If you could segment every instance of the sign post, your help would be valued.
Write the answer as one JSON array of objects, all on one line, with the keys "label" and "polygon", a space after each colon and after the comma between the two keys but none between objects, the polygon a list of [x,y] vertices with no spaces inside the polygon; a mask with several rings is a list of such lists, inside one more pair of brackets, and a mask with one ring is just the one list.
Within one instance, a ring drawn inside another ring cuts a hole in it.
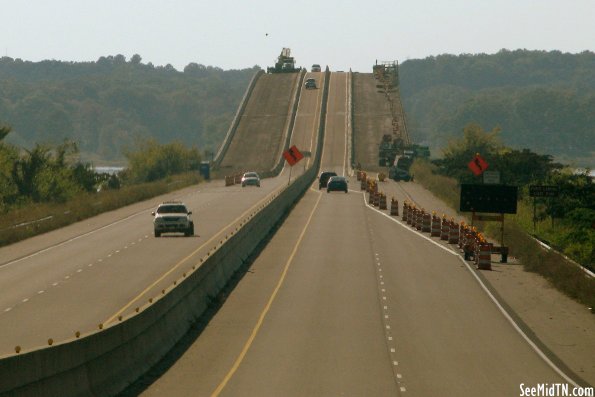
[{"label": "sign post", "polygon": [[[536,225],[537,221],[536,210],[536,204],[537,198],[542,197],[548,198],[557,197],[559,194],[559,186],[553,185],[529,185],[529,193],[530,197],[533,197],[533,218],[534,234],[536,231]],[[553,216],[552,221],[553,223]]]},{"label": "sign post", "polygon": [[[517,210],[517,187],[515,186],[485,184],[481,185],[469,184],[462,184],[460,198],[460,212],[472,212],[472,223],[474,220],[487,221],[497,221],[501,223],[501,237],[500,241],[501,247],[498,248],[502,256],[501,262],[506,264],[507,258],[508,248],[504,246],[504,213],[516,214]],[[496,214],[498,215],[479,215],[475,212]]]},{"label": "sign post", "polygon": [[293,166],[294,165],[298,162],[304,157],[303,155],[298,149],[295,145],[293,145],[287,150],[283,152],[283,156],[290,166],[288,185],[290,184],[291,180],[291,174]]}]

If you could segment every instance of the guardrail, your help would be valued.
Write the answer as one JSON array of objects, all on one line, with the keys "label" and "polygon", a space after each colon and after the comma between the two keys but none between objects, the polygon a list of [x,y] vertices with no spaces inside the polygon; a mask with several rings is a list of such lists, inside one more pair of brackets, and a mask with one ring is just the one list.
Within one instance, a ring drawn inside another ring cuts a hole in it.
[{"label": "guardrail", "polygon": [[14,355],[0,358],[0,395],[38,396],[113,395],[119,393],[159,361],[203,314],[212,300],[226,284],[248,256],[309,187],[316,178],[320,162],[324,132],[324,122],[328,98],[328,71],[327,67],[316,158],[312,167],[286,187],[274,193],[265,204],[260,205],[204,257],[189,265],[185,273],[157,296],[151,298],[128,318],[119,318],[115,324],[105,326],[100,324],[97,331],[88,335],[77,334],[70,340],[57,342],[48,339],[48,346],[29,351],[17,347]]}]

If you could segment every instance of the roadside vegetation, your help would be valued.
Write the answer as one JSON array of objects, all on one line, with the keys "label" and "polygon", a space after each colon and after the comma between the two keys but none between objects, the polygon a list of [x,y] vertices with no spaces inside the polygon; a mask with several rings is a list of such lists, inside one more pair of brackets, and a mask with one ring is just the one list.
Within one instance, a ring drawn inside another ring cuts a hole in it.
[{"label": "roadside vegetation", "polygon": [[199,168],[201,156],[197,148],[187,148],[179,142],[162,145],[153,140],[139,143],[138,148],[126,150],[126,156],[130,164],[127,169],[117,175],[97,174],[91,165],[79,162],[77,144],[67,141],[58,145],[45,145],[37,144],[30,150],[22,149],[4,142],[4,138],[10,133],[10,126],[0,126],[0,246],[10,244],[81,220],[108,211],[169,192],[199,182]]},{"label": "roadside vegetation", "polygon": [[[453,208],[459,209],[460,183],[481,183],[481,177],[475,177],[466,166],[476,152],[485,158],[491,170],[500,170],[502,183],[519,187],[517,215],[506,215],[504,242],[510,249],[510,254],[519,258],[524,267],[528,271],[539,273],[566,294],[591,308],[595,308],[595,279],[587,277],[583,271],[563,256],[566,256],[591,270],[595,271],[595,186],[592,179],[586,172],[577,174],[554,162],[550,156],[537,154],[525,149],[520,151],[507,148],[500,143],[497,129],[486,132],[477,123],[465,126],[463,138],[451,141],[443,151],[443,158],[432,162],[416,160],[411,168],[416,180],[434,193]],[[529,185],[556,185],[560,187],[560,196],[554,199],[538,199],[535,229],[533,221],[533,198],[529,197]],[[478,226],[495,239],[500,239],[499,224],[479,221]],[[536,239],[546,242],[556,250],[545,250]]]},{"label": "roadside vegetation", "polygon": [[400,65],[400,93],[406,114],[410,134],[416,137],[416,142],[430,144],[434,151],[446,145],[449,139],[457,137],[468,122],[472,120],[489,129],[500,127],[502,141],[510,148],[530,148],[536,152],[551,154],[558,160],[577,167],[595,167],[595,53],[590,51],[573,54],[552,51],[508,50],[504,49],[495,54],[471,54],[451,55],[447,54],[418,59],[407,60]]}]

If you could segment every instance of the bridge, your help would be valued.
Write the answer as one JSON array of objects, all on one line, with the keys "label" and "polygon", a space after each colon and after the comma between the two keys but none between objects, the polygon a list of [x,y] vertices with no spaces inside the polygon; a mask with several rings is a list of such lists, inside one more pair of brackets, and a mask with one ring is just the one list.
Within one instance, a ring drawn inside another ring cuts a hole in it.
[{"label": "bridge", "polygon": [[[519,394],[521,385],[555,384],[584,385],[595,382],[594,333],[588,333],[568,349],[545,344],[494,289],[496,275],[484,275],[468,264],[452,246],[414,230],[396,218],[369,205],[355,177],[352,164],[376,164],[377,143],[391,117],[378,97],[373,74],[328,71],[311,73],[255,74],[215,161],[219,177],[248,170],[267,176],[259,189],[225,185],[220,178],[127,207],[0,249],[0,395],[37,396],[91,395],[220,396],[417,395],[498,396]],[[194,213],[196,237],[153,237],[150,212],[163,200],[183,200]],[[456,213],[414,183],[386,182],[382,189],[401,203],[405,200],[457,217]],[[315,179],[320,170],[331,170],[349,179],[350,194],[320,191]],[[293,144],[308,155],[290,171],[280,154]],[[316,78],[318,90],[301,89],[305,78]]]}]

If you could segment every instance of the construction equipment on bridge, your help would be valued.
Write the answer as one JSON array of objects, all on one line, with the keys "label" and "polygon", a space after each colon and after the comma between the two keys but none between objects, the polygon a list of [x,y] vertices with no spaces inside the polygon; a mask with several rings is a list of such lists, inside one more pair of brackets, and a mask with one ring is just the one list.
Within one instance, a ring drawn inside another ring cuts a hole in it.
[{"label": "construction equipment on bridge", "polygon": [[410,140],[399,93],[399,73],[397,61],[384,61],[373,66],[374,77],[378,80],[377,88],[379,88],[379,92],[385,95],[387,101],[391,112],[392,122],[392,130],[390,134],[384,134],[379,145],[378,156],[378,162],[379,166],[385,166],[389,167],[389,178],[396,180],[401,180],[408,181],[413,179],[409,173],[409,169],[415,157],[424,157],[428,158],[430,154],[428,147],[414,144]]},{"label": "construction equipment on bridge", "polygon": [[299,72],[300,68],[295,68],[295,59],[291,55],[291,50],[288,48],[283,48],[274,66],[272,67],[267,67],[267,73],[288,73]]}]

